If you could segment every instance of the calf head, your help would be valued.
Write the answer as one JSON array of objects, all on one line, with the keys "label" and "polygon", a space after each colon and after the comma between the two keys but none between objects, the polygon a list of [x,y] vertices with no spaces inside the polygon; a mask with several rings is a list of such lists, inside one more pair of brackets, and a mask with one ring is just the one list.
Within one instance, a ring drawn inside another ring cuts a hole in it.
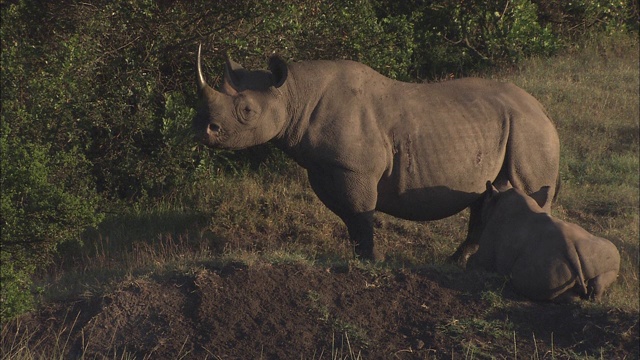
[{"label": "calf head", "polygon": [[488,180],[486,186],[481,213],[481,223],[485,225],[490,217],[497,213],[511,213],[521,211],[527,211],[537,213],[544,212],[542,207],[549,199],[549,194],[550,186],[542,186],[538,191],[528,195],[522,190],[515,188],[511,188],[505,191],[501,192]]},{"label": "calf head", "polygon": [[287,121],[287,106],[286,101],[280,89],[285,83],[288,74],[286,62],[277,57],[270,58],[269,71],[248,71],[227,57],[225,68],[225,79],[222,87],[223,92],[216,91],[206,83],[201,66],[201,47],[199,47],[197,61],[197,81],[199,100],[196,116],[193,120],[193,128],[196,139],[208,146],[231,149],[240,149],[268,142],[282,131]]}]

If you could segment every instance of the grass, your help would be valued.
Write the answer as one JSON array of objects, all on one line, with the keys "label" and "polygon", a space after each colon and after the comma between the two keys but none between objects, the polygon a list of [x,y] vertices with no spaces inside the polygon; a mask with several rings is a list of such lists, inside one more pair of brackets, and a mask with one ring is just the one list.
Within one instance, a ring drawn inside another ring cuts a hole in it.
[{"label": "grass", "polygon": [[[20,328],[19,323],[15,334],[8,334],[8,327],[3,327],[0,331],[3,339],[11,339],[9,344],[2,343],[2,359],[23,360],[63,360],[68,359],[68,354],[70,349],[69,338],[64,333],[70,334],[70,329],[63,328],[57,329],[48,329],[50,333],[49,335],[55,339],[55,347],[42,352],[39,348],[40,343],[33,344],[30,338],[36,332],[19,332]],[[134,353],[129,352],[126,348],[121,350],[119,356],[116,352],[111,356],[105,356],[100,358],[107,360],[132,360],[137,359]],[[85,342],[85,336],[89,339],[91,334],[85,334],[83,329],[83,341],[81,353],[78,359],[85,360],[86,358],[84,353],[89,345],[89,341]],[[175,359],[186,359],[190,352],[181,349]],[[141,358],[145,360],[153,359],[153,354]],[[71,328],[76,326],[77,316],[72,323]]]},{"label": "grass", "polygon": [[[382,214],[376,216],[376,245],[387,258],[383,265],[354,264],[345,227],[337,217],[324,207],[312,192],[303,170],[293,165],[279,173],[270,173],[267,166],[260,172],[235,175],[218,174],[215,178],[151,208],[114,216],[106,220],[96,232],[87,234],[84,247],[66,249],[64,257],[37,281],[44,289],[43,302],[103,292],[125,279],[178,272],[188,273],[202,264],[240,263],[250,266],[261,263],[300,263],[312,266],[356,266],[372,273],[407,267],[440,266],[465,236],[467,211],[440,221],[426,223],[405,221]],[[569,50],[567,54],[549,58],[534,58],[526,61],[517,69],[489,74],[493,78],[515,83],[531,93],[544,104],[557,126],[561,140],[561,163],[562,189],[554,211],[555,216],[579,224],[592,233],[611,240],[620,250],[622,261],[619,278],[606,295],[603,303],[585,306],[616,308],[635,313],[639,311],[638,243],[639,235],[639,110],[638,37],[615,36],[607,38],[594,38]],[[498,340],[515,336],[508,323],[478,318],[453,321],[442,329],[460,338],[460,342],[469,350],[470,358],[485,356],[490,347],[465,341],[465,332],[491,331]],[[310,293],[320,317],[331,324],[333,331],[347,336],[348,354],[332,354],[332,358],[360,358],[352,350],[350,340],[366,346],[366,334],[350,325],[333,318],[316,294]],[[508,307],[498,292],[489,289],[483,296],[493,308]],[[15,339],[15,350],[24,350],[16,359],[38,358],[21,347],[27,339]],[[10,334],[2,333],[2,342],[9,341]]]},{"label": "grass", "polygon": [[[557,57],[528,59],[518,69],[489,75],[495,78],[515,83],[530,92],[544,104],[557,126],[561,140],[561,165],[562,189],[554,211],[556,216],[581,225],[594,234],[609,239],[618,246],[623,259],[620,277],[606,299],[614,306],[638,311],[638,208],[639,204],[638,105],[638,39],[627,36],[613,36],[606,39],[595,37]],[[192,199],[183,203],[174,200],[154,209],[111,219],[104,223],[96,237],[88,241],[96,248],[85,257],[84,271],[101,271],[112,268],[123,269],[130,273],[165,267],[184,266],[190,262],[234,258],[249,263],[260,257],[273,261],[304,261],[314,263],[348,262],[352,255],[345,228],[339,219],[322,205],[311,190],[303,170],[293,165],[273,174],[267,166],[261,172],[236,175],[220,175],[209,183],[200,184],[181,198]],[[376,216],[376,244],[391,266],[407,267],[441,264],[465,236],[467,211],[444,220],[427,223],[404,221],[382,214]]]}]

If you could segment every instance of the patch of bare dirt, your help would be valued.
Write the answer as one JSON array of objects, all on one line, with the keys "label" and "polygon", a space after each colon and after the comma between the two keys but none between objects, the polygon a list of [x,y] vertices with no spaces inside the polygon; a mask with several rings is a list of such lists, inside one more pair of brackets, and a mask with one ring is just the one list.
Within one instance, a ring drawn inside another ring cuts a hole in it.
[{"label": "patch of bare dirt", "polygon": [[362,359],[501,358],[528,358],[536,355],[540,358],[563,358],[584,354],[613,359],[638,359],[638,315],[614,310],[598,310],[578,304],[531,303],[506,290],[496,299],[487,295],[486,288],[500,289],[500,284],[490,283],[479,274],[431,269],[417,270],[365,270],[357,268],[325,268],[305,265],[229,265],[223,268],[206,268],[193,275],[179,274],[126,282],[109,294],[51,304],[8,325],[3,332],[3,359],[8,353],[9,336],[19,338],[22,333],[30,334],[30,347],[44,354],[64,350],[64,358],[121,358],[123,354],[141,359],[331,359],[360,354]]}]

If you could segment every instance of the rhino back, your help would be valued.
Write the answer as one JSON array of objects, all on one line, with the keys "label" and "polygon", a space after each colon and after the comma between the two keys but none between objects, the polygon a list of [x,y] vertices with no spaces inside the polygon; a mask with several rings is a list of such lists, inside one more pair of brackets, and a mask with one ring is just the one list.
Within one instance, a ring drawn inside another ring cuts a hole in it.
[{"label": "rhino back", "polygon": [[512,246],[506,241],[497,257],[501,264],[503,273],[510,276],[513,286],[520,292],[533,299],[540,300],[547,300],[552,299],[572,288],[578,283],[584,285],[579,279],[582,275],[580,265],[576,258],[573,244],[565,238],[560,228],[556,226],[555,219],[544,213],[535,213],[530,215],[531,221],[520,227],[518,232],[512,233]]},{"label": "rhino back", "polygon": [[372,178],[377,185],[377,209],[406,219],[429,220],[444,218],[463,210],[483,192],[487,179],[494,180],[504,166],[511,129],[516,126],[519,132],[534,134],[531,140],[522,134],[519,147],[530,151],[544,145],[537,142],[536,129],[545,128],[551,124],[540,104],[524,91],[510,84],[471,78],[432,84],[404,83],[386,78],[365,65],[348,61],[314,61],[291,65],[290,74],[295,80],[296,118],[290,128],[298,129],[288,132],[296,149],[288,152],[304,167],[337,167]]},{"label": "rhino back", "polygon": [[[544,259],[554,259],[552,260],[563,259],[566,252],[566,245],[562,237],[562,233],[554,224],[554,220],[546,213],[534,211],[524,204],[520,204],[504,199],[508,201],[500,202],[493,209],[482,234],[479,245],[494,249],[495,254],[496,270],[503,275],[510,275],[517,262],[526,262],[531,266],[535,267],[539,273],[547,264]],[[515,208],[514,205],[522,205]]]}]

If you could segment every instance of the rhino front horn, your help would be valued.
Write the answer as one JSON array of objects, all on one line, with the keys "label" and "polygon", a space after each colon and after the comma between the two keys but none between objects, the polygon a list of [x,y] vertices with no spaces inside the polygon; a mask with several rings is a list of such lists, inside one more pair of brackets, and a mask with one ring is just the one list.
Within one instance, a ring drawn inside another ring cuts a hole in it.
[{"label": "rhino front horn", "polygon": [[201,63],[201,44],[199,44],[197,58],[197,73],[198,81],[197,86],[198,84],[198,90],[201,91],[207,86],[207,84],[205,80],[202,72]]}]

